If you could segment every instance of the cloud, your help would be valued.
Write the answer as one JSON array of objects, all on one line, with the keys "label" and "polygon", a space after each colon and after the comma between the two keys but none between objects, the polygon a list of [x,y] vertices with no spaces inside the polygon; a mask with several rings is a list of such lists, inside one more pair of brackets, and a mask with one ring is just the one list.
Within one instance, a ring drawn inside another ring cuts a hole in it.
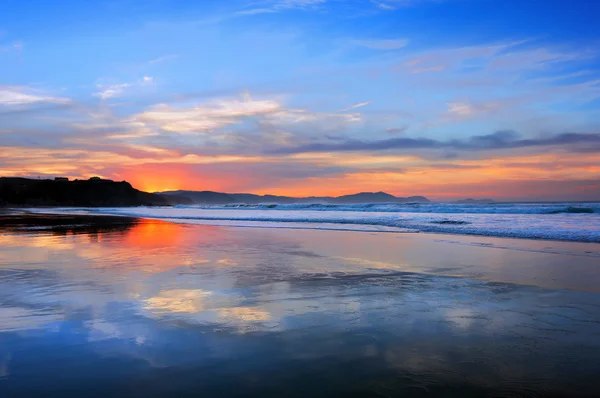
[{"label": "cloud", "polygon": [[135,119],[143,123],[157,126],[166,131],[182,133],[202,132],[237,123],[243,118],[274,113],[281,109],[281,104],[273,100],[253,100],[247,98],[243,99],[215,100],[192,108],[177,108],[164,104],[157,105],[149,110],[137,115]]},{"label": "cloud", "polygon": [[408,126],[401,126],[403,127],[387,128],[386,127],[386,132],[390,134],[401,134],[407,131],[408,130]]},{"label": "cloud", "polygon": [[442,71],[446,69],[446,66],[442,65],[436,65],[438,66],[433,66],[421,68],[415,68],[410,70],[409,73],[412,74],[428,73],[433,72],[438,72]]},{"label": "cloud", "polygon": [[363,107],[372,103],[372,101],[366,101],[368,102],[363,102],[355,104],[351,106],[340,111],[340,112],[344,112],[361,107]]},{"label": "cloud", "polygon": [[473,109],[471,105],[466,103],[449,103],[448,106],[448,113],[455,115],[462,116],[469,116],[473,114],[474,113]]},{"label": "cloud", "polygon": [[91,95],[101,98],[103,100],[105,100],[121,96],[125,93],[126,89],[134,87],[139,87],[151,85],[154,81],[153,77],[145,75],[139,80],[133,83],[125,83],[109,85],[97,84],[96,86],[99,91]]},{"label": "cloud", "polygon": [[440,3],[447,0],[387,0],[383,3],[375,0],[370,0],[374,5],[383,10],[395,10],[399,8],[410,7],[416,6],[421,4],[430,3]]},{"label": "cloud", "polygon": [[[407,150],[424,149],[459,150],[472,150],[476,151],[556,146],[575,152],[589,152],[600,151],[600,133],[564,133],[543,138],[521,138],[517,133],[510,131],[499,131],[488,135],[473,136],[465,140],[454,140],[442,141],[426,138],[414,138],[404,137],[370,141],[351,139],[326,143],[318,142],[291,147],[283,147],[272,149],[267,153],[286,154],[316,152],[340,152],[363,151]],[[590,145],[598,145],[592,146],[595,150],[590,150]]]},{"label": "cloud", "polygon": [[371,2],[377,7],[383,10],[394,10],[397,8],[388,4],[372,0]]},{"label": "cloud", "polygon": [[277,12],[277,10],[273,8],[256,8],[258,9],[253,9],[241,11],[236,12],[236,15],[253,15],[269,13],[273,13]]},{"label": "cloud", "polygon": [[[214,141],[220,138],[219,146],[240,143],[249,146],[266,144],[263,140],[267,141],[271,144],[279,141],[280,143],[289,142],[289,138],[295,135],[286,130],[294,128],[298,130],[308,129],[318,132],[341,129],[348,124],[362,120],[358,112],[346,113],[350,110],[368,105],[369,102],[359,103],[339,112],[315,112],[305,109],[286,107],[279,99],[253,99],[248,92],[242,94],[242,98],[229,98],[207,101],[196,106],[178,107],[167,104],[156,105],[145,111],[136,115],[132,119],[144,125],[158,127],[164,131],[182,134],[212,132],[211,137],[205,139]],[[215,130],[228,126],[243,124],[252,120],[254,128],[258,129],[255,134],[246,129],[242,132]]]},{"label": "cloud", "polygon": [[487,72],[495,76],[511,73],[522,75],[529,72],[550,71],[554,67],[563,66],[567,63],[589,59],[595,56],[593,52],[582,50],[564,51],[552,48],[538,47],[526,40],[518,40],[480,45],[451,48],[443,48],[428,50],[412,56],[393,68],[396,71],[405,71],[411,74],[446,71],[451,72],[463,72],[467,70],[472,74],[479,74]]},{"label": "cloud", "polygon": [[[274,13],[289,10],[298,9],[303,10],[318,9],[322,7],[325,3],[339,1],[339,0],[332,1],[328,0],[264,0],[264,1],[257,3],[260,7],[239,11],[234,14],[239,15],[253,15],[269,13]],[[382,10],[389,11],[395,10],[399,8],[414,6],[420,3],[441,1],[443,0],[387,0],[383,2],[371,0],[371,4]]]},{"label": "cloud", "polygon": [[500,110],[504,106],[508,105],[511,101],[486,102],[475,104],[466,101],[464,102],[453,102],[447,103],[448,110],[447,111],[447,115],[452,118],[459,119],[465,119],[474,117],[483,114]]},{"label": "cloud", "polygon": [[4,87],[0,86],[0,105],[10,106],[21,105],[26,105],[38,103],[63,104],[68,104],[71,100],[67,98],[45,96],[32,93],[30,89],[19,87]]},{"label": "cloud", "polygon": [[354,43],[361,46],[376,50],[391,50],[403,48],[410,42],[406,39],[379,39],[377,40],[355,40]]},{"label": "cloud", "polygon": [[119,84],[106,86],[102,85],[97,85],[97,88],[100,90],[92,95],[98,97],[104,100],[119,96],[124,92],[125,88],[131,87],[131,84],[127,83],[122,83],[124,84]]},{"label": "cloud", "polygon": [[329,0],[276,0],[274,6],[274,7],[278,7],[284,9],[299,8],[303,8],[312,7],[321,4],[325,3]]},{"label": "cloud", "polygon": [[304,10],[311,9],[315,9],[327,2],[329,0],[271,0],[261,3],[265,6],[261,7],[239,11],[234,14],[239,15],[255,15],[269,13],[273,13],[297,9]]}]

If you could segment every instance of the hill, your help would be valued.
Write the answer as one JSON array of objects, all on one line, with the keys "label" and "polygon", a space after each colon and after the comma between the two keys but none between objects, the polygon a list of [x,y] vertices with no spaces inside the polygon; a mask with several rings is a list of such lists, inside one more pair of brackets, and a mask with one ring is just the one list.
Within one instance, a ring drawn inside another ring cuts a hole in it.
[{"label": "hill", "polygon": [[242,194],[232,194],[209,191],[193,191],[180,190],[176,191],[159,192],[161,195],[170,196],[176,196],[187,198],[196,204],[249,204],[272,203],[280,204],[311,203],[350,204],[369,203],[404,203],[413,202],[426,203],[430,201],[423,196],[397,197],[384,192],[365,192],[337,197],[295,197],[268,195]]},{"label": "hill", "polygon": [[65,206],[98,207],[150,206],[180,204],[190,204],[191,200],[174,195],[167,196],[140,191],[134,188],[126,181],[118,182],[110,180],[105,180],[95,177],[88,180],[78,180],[70,181],[66,179],[44,180],[10,177],[0,177],[0,206]]}]

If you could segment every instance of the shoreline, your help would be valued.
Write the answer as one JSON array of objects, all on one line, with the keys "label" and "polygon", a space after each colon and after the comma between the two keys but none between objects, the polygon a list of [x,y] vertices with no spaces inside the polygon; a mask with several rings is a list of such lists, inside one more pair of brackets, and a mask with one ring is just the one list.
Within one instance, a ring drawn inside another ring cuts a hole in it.
[{"label": "shoreline", "polygon": [[[543,394],[553,390],[556,396],[597,396],[594,378],[600,358],[599,258],[588,255],[591,244],[419,233],[384,234],[371,232],[229,227],[175,223],[163,220],[92,215],[11,215],[0,226],[0,335],[8,348],[0,358],[0,388],[11,396],[68,395],[85,395],[92,385],[97,396],[111,396],[139,385],[134,396],[173,396],[208,390],[214,396],[238,396],[239,386],[257,396],[328,396],[360,391],[360,396],[373,396],[373,385],[413,397],[415,385],[428,387],[429,395],[478,396]],[[323,392],[323,385],[344,387],[342,393]],[[45,222],[45,229],[30,228]]]},{"label": "shoreline", "polygon": [[[419,229],[419,227],[409,225],[405,227],[373,223],[336,222],[336,220],[313,221],[281,220],[274,218],[255,219],[243,218],[238,219],[213,217],[202,218],[194,217],[171,217],[167,216],[157,217],[145,214],[94,213],[81,213],[83,208],[69,208],[53,207],[51,208],[29,208],[35,211],[28,212],[26,208],[13,208],[12,210],[31,214],[80,215],[134,218],[166,221],[181,224],[204,225],[224,226],[246,228],[281,229],[316,230],[323,230],[355,232],[380,232],[404,234],[411,233],[489,238],[498,238],[537,241],[579,243],[598,245],[600,241],[593,238],[585,239],[572,239],[556,237],[521,236],[517,233],[505,232],[488,233],[469,230],[437,230],[433,227]],[[452,216],[457,216],[454,214],[439,213],[441,217]],[[103,208],[88,208],[97,211]],[[174,207],[165,207],[165,209],[174,209]],[[75,212],[67,212],[71,209]],[[66,212],[58,210],[68,210]]]},{"label": "shoreline", "polygon": [[[200,235],[205,231],[220,231],[226,236],[238,236],[245,240],[249,236],[261,236],[261,243],[286,239],[308,249],[314,258],[330,258],[358,264],[380,270],[410,272],[440,276],[458,277],[491,282],[510,283],[548,288],[600,292],[600,286],[592,282],[600,279],[600,270],[597,266],[600,250],[595,243],[560,241],[434,233],[380,233],[372,231],[335,231],[318,229],[267,228],[218,226],[201,223],[178,223],[163,219],[97,215],[57,215],[51,214],[31,215],[23,212],[23,215],[11,215],[11,224],[4,220],[6,216],[0,214],[0,228],[19,234],[51,232],[81,234],[109,233],[116,231],[135,234],[137,229],[146,225],[154,227],[151,235],[144,235],[144,239],[155,241],[162,227],[174,236],[193,225]],[[41,224],[41,228],[32,228]]]}]

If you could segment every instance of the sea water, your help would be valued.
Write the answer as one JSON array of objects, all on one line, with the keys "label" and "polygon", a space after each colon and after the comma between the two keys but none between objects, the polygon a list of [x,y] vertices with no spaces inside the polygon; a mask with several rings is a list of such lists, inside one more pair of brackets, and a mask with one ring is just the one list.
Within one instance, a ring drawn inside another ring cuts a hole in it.
[{"label": "sea water", "polygon": [[587,242],[600,242],[600,203],[523,203],[477,204],[414,203],[400,204],[359,204],[347,205],[325,204],[265,204],[254,205],[235,204],[227,205],[205,205],[162,207],[52,209],[51,212],[106,214],[161,219],[181,222],[222,225],[282,228],[335,229],[365,231],[400,232],[430,232],[488,236]]}]

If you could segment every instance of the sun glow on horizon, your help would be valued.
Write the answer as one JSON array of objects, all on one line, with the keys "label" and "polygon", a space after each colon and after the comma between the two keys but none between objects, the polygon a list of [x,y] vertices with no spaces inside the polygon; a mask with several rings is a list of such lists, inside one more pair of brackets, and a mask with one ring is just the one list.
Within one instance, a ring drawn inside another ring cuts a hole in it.
[{"label": "sun glow on horizon", "polygon": [[[193,2],[184,7],[151,1],[142,13],[132,2],[122,2],[122,14],[140,16],[130,24],[112,16],[113,7],[97,7],[90,2],[69,11],[15,4],[14,17],[0,18],[0,52],[4,81],[0,82],[0,175],[84,178],[95,176],[129,183],[146,192],[193,190],[297,196],[336,196],[361,192],[383,191],[399,196],[421,195],[430,198],[489,197],[520,200],[600,200],[600,122],[598,118],[600,69],[593,16],[599,3],[590,1],[578,8],[564,0],[547,7],[535,2],[520,2],[516,20],[512,2],[450,1],[389,1],[408,5],[384,6],[375,1],[303,0],[269,0],[262,11],[247,13],[251,1]],[[80,37],[102,37],[102,46],[82,53]],[[421,25],[437,40],[424,40],[419,31],[401,27]],[[203,15],[203,22],[190,29],[189,15]],[[565,13],[582,21],[580,30],[572,30],[572,19],[562,18]],[[71,33],[61,35],[54,24],[61,20]],[[483,37],[480,26],[494,26]],[[497,25],[499,16],[510,23]],[[363,25],[382,28],[364,31]],[[357,23],[348,23],[349,11]],[[527,20],[526,30],[517,28]]]}]

